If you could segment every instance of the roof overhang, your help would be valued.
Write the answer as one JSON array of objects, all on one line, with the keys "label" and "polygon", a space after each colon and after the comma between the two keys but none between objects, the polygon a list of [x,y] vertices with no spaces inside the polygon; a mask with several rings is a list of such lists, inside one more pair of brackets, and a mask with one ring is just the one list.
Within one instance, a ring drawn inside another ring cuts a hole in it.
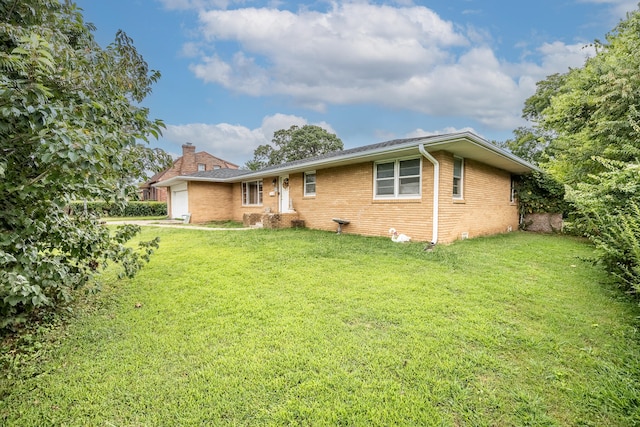
[{"label": "roof overhang", "polygon": [[440,141],[431,141],[425,144],[425,149],[429,152],[444,150],[452,153],[460,157],[472,159],[517,175],[526,174],[535,171],[539,171],[538,167],[510,153],[470,132],[460,133],[458,138]]},{"label": "roof overhang", "polygon": [[347,150],[325,157],[312,158],[307,161],[301,161],[268,168],[228,178],[218,178],[187,176],[178,176],[153,184],[157,186],[166,187],[189,181],[230,183],[276,176],[291,173],[295,173],[370,161],[377,161],[394,157],[407,157],[421,154],[418,148],[422,145],[427,152],[446,151],[461,157],[474,160],[518,175],[532,172],[539,169],[535,166],[487,141],[470,132],[459,133],[411,139],[388,145],[380,144],[370,149],[356,150]]},{"label": "roof overhang", "polygon": [[214,182],[227,183],[241,181],[238,177],[221,179],[223,178],[196,177],[187,175],[180,175],[153,184],[154,187],[168,187],[173,186],[187,182]]}]

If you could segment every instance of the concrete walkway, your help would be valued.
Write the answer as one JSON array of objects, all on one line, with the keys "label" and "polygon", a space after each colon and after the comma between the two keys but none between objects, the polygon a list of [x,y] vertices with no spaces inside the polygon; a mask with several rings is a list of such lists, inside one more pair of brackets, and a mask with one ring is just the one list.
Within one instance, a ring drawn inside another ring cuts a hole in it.
[{"label": "concrete walkway", "polygon": [[180,220],[120,220],[116,221],[106,221],[106,225],[123,225],[127,224],[143,226],[147,226],[167,228],[174,228],[198,230],[215,231],[241,231],[250,230],[253,228],[229,228],[219,227],[221,228],[201,226],[186,224]]}]

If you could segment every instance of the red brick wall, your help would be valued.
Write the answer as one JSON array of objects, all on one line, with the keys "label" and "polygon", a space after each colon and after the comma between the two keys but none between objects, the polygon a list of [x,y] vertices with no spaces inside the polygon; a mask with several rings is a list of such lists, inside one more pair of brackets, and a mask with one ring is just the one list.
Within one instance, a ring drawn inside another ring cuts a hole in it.
[{"label": "red brick wall", "polygon": [[196,146],[189,144],[182,145],[183,152],[183,156],[175,163],[173,168],[176,173],[181,175],[195,172],[197,171],[196,156],[195,152]]},{"label": "red brick wall", "polygon": [[166,187],[151,187],[155,189],[155,198],[150,199],[153,200],[161,202],[167,202],[167,191]]},{"label": "red brick wall", "polygon": [[[198,164],[204,164],[206,172],[218,168],[223,168],[238,169],[238,166],[222,159],[220,159],[206,152],[195,152],[196,148],[193,144],[182,144],[183,155],[174,162],[172,166],[161,175],[158,182],[177,176],[190,174],[198,172]],[[167,191],[165,187],[152,187],[149,192],[147,200],[168,201]]]},{"label": "red brick wall", "polygon": [[230,163],[204,152],[195,153],[195,146],[184,146],[183,148],[183,156],[176,160],[170,169],[163,174],[160,181],[168,179],[176,176],[190,174],[198,172],[198,164],[204,164],[206,172],[218,168],[224,168],[237,169],[238,166]]}]

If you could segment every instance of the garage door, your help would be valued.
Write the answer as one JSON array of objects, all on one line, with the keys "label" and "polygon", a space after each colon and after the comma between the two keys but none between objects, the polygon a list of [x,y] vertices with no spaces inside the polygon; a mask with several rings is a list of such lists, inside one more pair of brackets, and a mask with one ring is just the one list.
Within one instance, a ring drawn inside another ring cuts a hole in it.
[{"label": "garage door", "polygon": [[175,190],[172,186],[171,201],[171,214],[172,218],[181,218],[189,213],[188,204],[188,191],[185,189],[181,189]]}]

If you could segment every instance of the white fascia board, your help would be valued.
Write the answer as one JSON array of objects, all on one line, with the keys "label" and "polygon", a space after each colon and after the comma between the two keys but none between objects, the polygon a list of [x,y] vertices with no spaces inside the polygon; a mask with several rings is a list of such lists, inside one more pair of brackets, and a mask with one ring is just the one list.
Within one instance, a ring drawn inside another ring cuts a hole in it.
[{"label": "white fascia board", "polygon": [[179,183],[185,180],[183,180],[175,179],[180,177],[173,177],[166,180],[163,180],[152,184],[152,187],[169,187],[178,183]]},{"label": "white fascia board", "polygon": [[480,147],[504,159],[517,164],[521,168],[536,171],[541,171],[538,167],[501,148],[470,132],[464,132],[464,133],[448,135],[451,137],[444,140],[433,140],[424,144],[426,148],[439,146],[440,145],[452,143],[458,141],[465,140],[465,141]]},{"label": "white fascia board", "polygon": [[152,185],[154,187],[168,187],[173,186],[180,183],[197,181],[200,182],[233,182],[233,180],[229,179],[210,178],[204,177],[194,177],[186,175],[181,175],[160,181]]}]

